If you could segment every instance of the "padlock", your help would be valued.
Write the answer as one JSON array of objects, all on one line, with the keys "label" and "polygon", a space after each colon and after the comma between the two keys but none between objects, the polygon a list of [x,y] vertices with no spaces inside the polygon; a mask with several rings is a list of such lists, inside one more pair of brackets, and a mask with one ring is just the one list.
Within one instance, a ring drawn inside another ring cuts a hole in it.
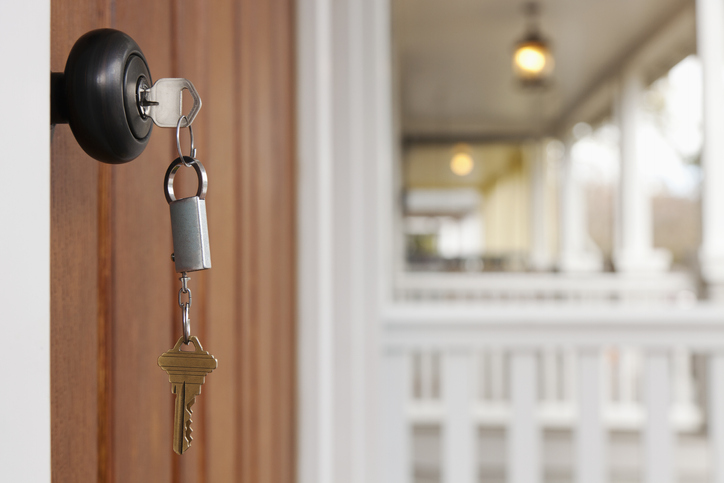
[{"label": "padlock", "polygon": [[[164,181],[164,192],[170,207],[174,252],[173,256],[177,273],[210,269],[211,264],[205,198],[208,181],[205,169],[199,161],[189,156],[184,156],[173,161],[167,170]],[[174,194],[173,183],[175,174],[182,165],[193,167],[197,174],[198,180],[198,188],[195,196],[177,200]]]}]

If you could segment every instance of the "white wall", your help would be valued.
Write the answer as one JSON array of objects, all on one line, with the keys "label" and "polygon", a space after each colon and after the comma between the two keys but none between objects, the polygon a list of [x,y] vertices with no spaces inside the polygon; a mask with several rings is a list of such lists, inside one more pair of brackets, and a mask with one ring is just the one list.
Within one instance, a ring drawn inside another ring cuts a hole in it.
[{"label": "white wall", "polygon": [[4,182],[0,194],[0,251],[3,261],[0,282],[0,333],[2,337],[0,356],[5,391],[0,400],[0,467],[3,481],[50,482],[50,214],[49,93],[50,59],[50,0],[45,0],[0,1],[0,55],[4,67],[0,76],[0,92],[2,96],[2,114],[0,118],[0,168]]}]

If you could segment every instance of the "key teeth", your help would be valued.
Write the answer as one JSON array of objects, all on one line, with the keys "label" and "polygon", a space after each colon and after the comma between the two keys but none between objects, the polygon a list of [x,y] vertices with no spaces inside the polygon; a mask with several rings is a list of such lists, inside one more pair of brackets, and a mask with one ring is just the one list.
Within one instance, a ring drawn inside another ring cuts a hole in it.
[{"label": "key teeth", "polygon": [[189,446],[193,440],[192,434],[193,430],[191,427],[191,421],[189,420],[187,424],[186,434],[186,438]]},{"label": "key teeth", "polygon": [[193,430],[191,426],[192,421],[191,416],[193,414],[193,410],[191,408],[195,402],[195,397],[189,401],[186,407],[186,411],[188,412],[188,418],[186,424],[185,436],[187,440],[189,445],[193,439],[192,434]]}]

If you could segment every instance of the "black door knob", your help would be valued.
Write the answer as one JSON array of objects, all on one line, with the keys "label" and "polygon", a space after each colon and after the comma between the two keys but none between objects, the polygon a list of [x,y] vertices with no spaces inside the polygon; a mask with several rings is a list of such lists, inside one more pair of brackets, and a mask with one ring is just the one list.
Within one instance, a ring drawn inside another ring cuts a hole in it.
[{"label": "black door knob", "polygon": [[123,32],[111,29],[99,29],[84,34],[75,44],[71,50],[63,73],[52,73],[51,78],[51,124],[68,123],[78,143],[88,155],[100,161],[113,164],[125,163],[138,157],[147,145],[153,126],[152,120],[141,113],[139,106],[139,91],[142,84],[148,86],[153,85],[147,62],[140,48],[134,40]]}]

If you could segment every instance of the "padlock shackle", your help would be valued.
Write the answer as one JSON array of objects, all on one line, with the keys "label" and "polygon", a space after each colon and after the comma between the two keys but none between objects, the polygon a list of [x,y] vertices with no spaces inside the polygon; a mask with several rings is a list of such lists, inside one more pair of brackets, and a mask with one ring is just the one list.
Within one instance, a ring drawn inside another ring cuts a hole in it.
[{"label": "padlock shackle", "polygon": [[189,165],[193,167],[196,172],[198,180],[198,186],[196,196],[203,200],[205,197],[207,191],[208,179],[206,172],[200,161],[188,156],[184,156],[183,158],[179,157],[173,161],[167,170],[164,180],[164,192],[166,199],[169,204],[174,201],[176,201],[173,185],[174,178],[176,173],[182,165]]}]

